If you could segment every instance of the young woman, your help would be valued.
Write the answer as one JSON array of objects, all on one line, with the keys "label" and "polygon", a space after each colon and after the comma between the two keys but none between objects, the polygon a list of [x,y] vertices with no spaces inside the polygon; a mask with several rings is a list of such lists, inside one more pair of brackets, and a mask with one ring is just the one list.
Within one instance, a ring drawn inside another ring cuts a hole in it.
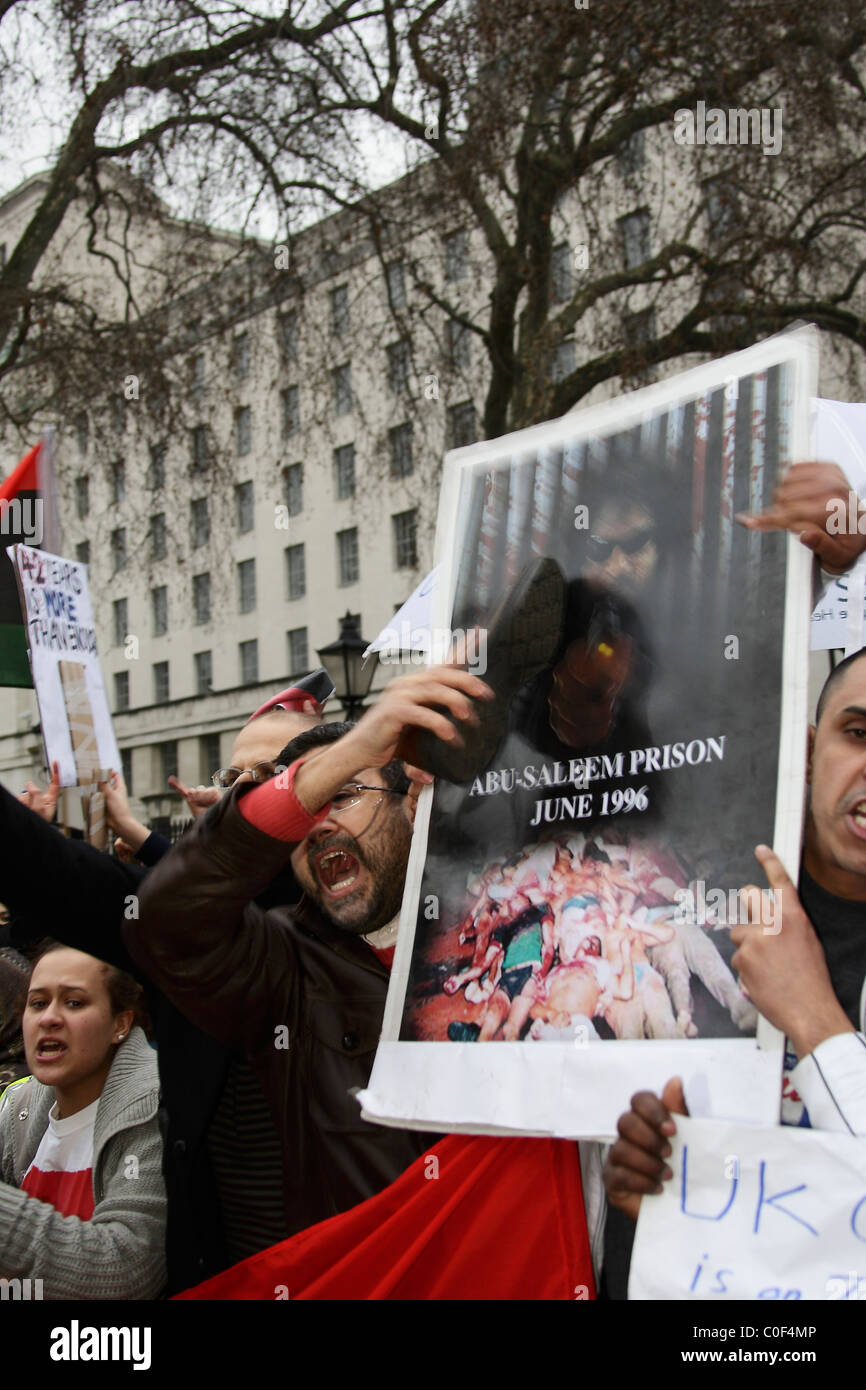
[{"label": "young woman", "polygon": [[165,1195],[161,1169],[161,1139],[157,1121],[158,1085],[156,1058],[135,1018],[139,987],[130,977],[91,956],[64,946],[52,946],[36,960],[29,985],[22,1024],[26,1057],[33,1076],[10,1085],[0,1101],[0,1277],[42,1280],[39,1296],[48,1299],[149,1299],[159,1295],[165,1280],[164,1251]]}]

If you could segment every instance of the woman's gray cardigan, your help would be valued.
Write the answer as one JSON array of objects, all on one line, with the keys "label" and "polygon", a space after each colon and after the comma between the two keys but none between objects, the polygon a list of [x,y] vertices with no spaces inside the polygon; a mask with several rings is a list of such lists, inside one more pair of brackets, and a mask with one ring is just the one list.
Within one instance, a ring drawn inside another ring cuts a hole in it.
[{"label": "woman's gray cardigan", "polygon": [[48,1114],[55,1098],[54,1089],[31,1078],[12,1084],[3,1095],[0,1116],[0,1278],[42,1280],[40,1294],[31,1287],[30,1296],[56,1300],[145,1300],[157,1297],[165,1284],[165,1227],[166,1199],[162,1171],[162,1144],[157,1117],[159,1092],[156,1056],[137,1026],[117,1048],[97,1109],[93,1145],[94,1214],[89,1221],[62,1215],[53,1207],[22,1192],[19,1187],[48,1126]]}]

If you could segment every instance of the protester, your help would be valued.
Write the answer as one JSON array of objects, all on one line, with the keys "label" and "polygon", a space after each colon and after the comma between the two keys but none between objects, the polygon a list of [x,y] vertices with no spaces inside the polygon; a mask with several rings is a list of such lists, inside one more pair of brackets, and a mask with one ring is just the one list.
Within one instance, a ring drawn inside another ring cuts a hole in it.
[{"label": "protester", "polygon": [[[277,768],[272,756],[278,730],[284,743],[300,728],[314,726],[320,719],[324,706],[335,688],[324,667],[318,669],[272,697],[255,711],[235,738],[229,768],[213,770],[211,787],[188,787],[175,776],[168,777],[168,783],[185,799],[193,820],[203,815],[235,781],[260,780],[273,775]],[[138,821],[130,807],[126,785],[119,772],[113,769],[107,782],[97,784],[104,797],[108,825],[121,842],[114,847],[120,854],[133,856],[148,867],[154,865],[171,846],[171,841]],[[28,784],[28,791],[39,792],[32,784]]]},{"label": "protester", "polygon": [[[13,943],[19,945],[44,937],[46,922],[64,942],[132,973],[143,985],[157,1045],[162,1093],[160,1110],[165,1141],[164,1168],[168,1202],[166,1245],[169,1291],[181,1290],[226,1267],[234,1258],[227,1246],[226,1226],[234,1220],[229,1192],[222,1194],[229,1204],[220,1209],[213,1172],[211,1131],[232,1131],[241,1109],[265,1137],[265,1168],[261,1173],[246,1155],[237,1164],[238,1183],[253,1190],[268,1187],[267,1173],[279,1173],[280,1156],[272,1124],[255,1078],[224,1046],[195,1027],[138,970],[125,949],[120,931],[124,916],[138,912],[138,893],[146,871],[62,835],[0,786],[0,836],[7,851],[3,871],[4,894],[14,911]],[[263,754],[279,763],[283,743],[310,724],[310,714],[289,705],[258,727],[268,735]],[[265,1246],[286,1235],[282,1215],[276,1208],[258,1237]],[[273,890],[284,903],[300,895],[290,873]],[[232,750],[232,765],[245,767],[237,742]]]},{"label": "protester", "polygon": [[[738,948],[732,962],[755,1007],[787,1037],[781,1123],[866,1135],[866,739],[866,647],[845,659],[833,670],[822,691],[809,741],[807,822],[798,893],[776,855],[765,845],[755,850],[770,885],[780,896],[781,932],[768,932],[755,887],[745,890],[749,918],[731,931]],[[666,1164],[675,1127],[674,1114],[687,1114],[681,1081],[673,1077],[659,1096],[639,1091],[618,1124],[619,1138],[608,1154],[603,1177],[610,1202],[635,1220],[643,1195],[659,1191],[672,1172]]]},{"label": "protester", "polygon": [[0,1092],[13,1081],[28,1074],[21,1028],[21,1015],[30,966],[26,958],[13,948],[4,945],[0,950]]},{"label": "protester", "polygon": [[[234,791],[165,858],[143,886],[140,919],[124,928],[130,953],[175,1003],[204,1029],[243,1053],[255,1070],[277,1125],[282,1149],[281,1200],[289,1232],[304,1232],[302,1267],[293,1241],[273,1252],[300,1279],[310,1279],[309,1254],[333,1267],[363,1238],[366,1276],[357,1286],[358,1297],[415,1296],[420,1287],[435,1297],[465,1296],[469,1265],[479,1295],[478,1269],[485,1268],[484,1297],[534,1297],[541,1288],[568,1298],[564,1269],[590,1298],[593,1282],[589,1234],[582,1207],[578,1146],[548,1141],[514,1147],[514,1140],[474,1145],[480,1162],[465,1166],[465,1144],[362,1122],[352,1092],[367,1084],[379,1037],[416,803],[398,758],[414,753],[413,731],[420,727],[452,740],[458,737],[442,708],[459,721],[473,717],[467,695],[486,699],[485,686],[470,674],[447,665],[392,681],[376,706],[354,727],[321,726],[297,738],[285,754],[298,755],[287,773],[259,787]],[[535,1222],[544,1235],[545,1253],[501,1262],[503,1241],[511,1249],[520,1215],[513,1202],[527,1182],[544,1196]],[[305,893],[301,904],[265,912],[252,900],[289,861]],[[433,1238],[450,1218],[452,1201],[464,1203],[458,1223],[467,1256],[450,1247],[447,1267]],[[580,1213],[565,1245],[549,1248],[562,1205]],[[236,1150],[255,1163],[258,1137],[242,1116]],[[402,1260],[404,1279],[377,1286],[372,1270]],[[448,1166],[449,1181],[436,1188],[426,1163]],[[221,1171],[240,1189],[245,1179],[229,1169],[227,1143]],[[312,1297],[341,1296],[328,1280]],[[273,1267],[263,1255],[253,1256],[255,1268]],[[246,1188],[248,1204],[263,1195]]]},{"label": "protester", "polygon": [[31,976],[23,1020],[24,1045],[32,1076],[8,1087],[0,1105],[0,1256],[4,1277],[38,1279],[45,1299],[148,1299],[157,1297],[165,1283],[165,1191],[161,1170],[162,1148],[158,1122],[158,1083],[156,1063],[144,1033],[134,1022],[140,989],[129,976],[80,951],[53,945],[39,957]]}]

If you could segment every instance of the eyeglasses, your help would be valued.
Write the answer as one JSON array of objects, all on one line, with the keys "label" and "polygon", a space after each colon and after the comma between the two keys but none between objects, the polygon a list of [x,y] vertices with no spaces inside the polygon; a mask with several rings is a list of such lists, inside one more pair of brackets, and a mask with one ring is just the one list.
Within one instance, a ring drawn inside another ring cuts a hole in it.
[{"label": "eyeglasses", "polygon": [[230,788],[240,776],[249,773],[253,782],[257,784],[265,782],[280,773],[286,770],[285,765],[267,761],[263,761],[245,769],[232,767],[220,769],[212,774],[212,782],[214,786],[223,789]]},{"label": "eyeglasses", "polygon": [[375,803],[368,803],[371,809],[380,804],[385,795],[390,794],[403,797],[404,793],[392,788],[353,783],[348,783],[331,798],[331,814],[338,815],[355,807],[362,801],[364,792],[375,792],[379,794],[378,799]]},{"label": "eyeglasses", "polygon": [[617,548],[627,555],[636,554],[654,539],[656,529],[651,527],[640,530],[620,539],[609,539],[592,534],[588,537],[587,550],[587,556],[593,563],[605,563]]}]

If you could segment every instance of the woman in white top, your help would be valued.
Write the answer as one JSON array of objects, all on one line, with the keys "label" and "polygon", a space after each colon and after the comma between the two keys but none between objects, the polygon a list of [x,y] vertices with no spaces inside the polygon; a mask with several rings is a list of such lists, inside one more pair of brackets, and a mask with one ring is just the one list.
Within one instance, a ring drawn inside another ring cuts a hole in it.
[{"label": "woman in white top", "polygon": [[128,975],[83,952],[53,945],[36,961],[29,984],[22,1025],[26,1057],[33,1075],[8,1087],[0,1103],[0,1278],[32,1282],[12,1287],[13,1296],[52,1299],[146,1299],[157,1297],[165,1281],[164,1256],[165,1195],[161,1169],[161,1141],[157,1118],[159,1092],[156,1059],[141,1028],[134,1024],[141,989]]}]

